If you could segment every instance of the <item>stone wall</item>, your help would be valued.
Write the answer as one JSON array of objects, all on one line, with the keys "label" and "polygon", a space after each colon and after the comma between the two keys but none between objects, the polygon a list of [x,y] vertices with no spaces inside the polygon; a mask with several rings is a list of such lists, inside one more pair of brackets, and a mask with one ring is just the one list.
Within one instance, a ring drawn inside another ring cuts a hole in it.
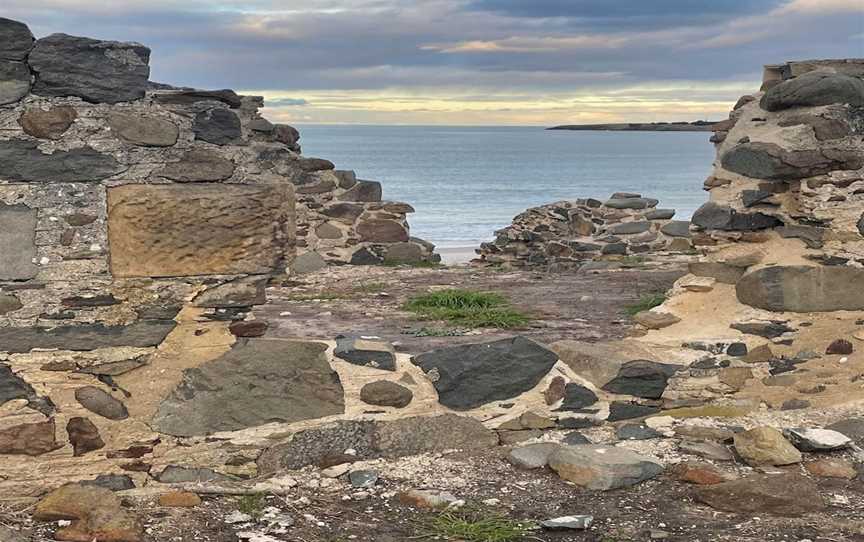
[{"label": "stone wall", "polygon": [[519,268],[539,268],[555,271],[580,269],[588,262],[604,259],[618,259],[629,256],[639,257],[672,252],[687,252],[691,250],[689,221],[674,221],[675,209],[657,209],[658,200],[631,193],[617,192],[604,202],[594,199],[563,201],[529,209],[515,217],[511,225],[497,232],[494,242],[483,243],[478,251],[478,263]]}]

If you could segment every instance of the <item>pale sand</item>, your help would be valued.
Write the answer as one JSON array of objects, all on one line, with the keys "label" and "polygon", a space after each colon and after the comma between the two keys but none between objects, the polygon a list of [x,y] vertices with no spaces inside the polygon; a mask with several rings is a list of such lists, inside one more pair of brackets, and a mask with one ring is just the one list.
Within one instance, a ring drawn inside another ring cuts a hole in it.
[{"label": "pale sand", "polygon": [[446,248],[436,248],[436,252],[440,254],[442,258],[442,263],[449,265],[453,265],[466,264],[471,260],[478,257],[475,252],[475,247],[448,247]]}]

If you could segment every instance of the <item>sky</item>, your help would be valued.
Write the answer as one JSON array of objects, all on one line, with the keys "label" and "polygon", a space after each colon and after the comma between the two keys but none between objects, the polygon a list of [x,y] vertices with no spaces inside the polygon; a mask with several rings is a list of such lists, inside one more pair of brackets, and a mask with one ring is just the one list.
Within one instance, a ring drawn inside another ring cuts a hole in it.
[{"label": "sky", "polygon": [[151,80],[201,88],[229,88],[266,97],[265,116],[275,121],[294,123],[501,125],[551,125],[580,123],[670,121],[724,118],[739,96],[758,90],[763,64],[814,58],[864,57],[864,0],[181,0],[2,0],[0,16],[26,21],[38,38],[58,31],[97,38],[139,42],[151,47]]}]

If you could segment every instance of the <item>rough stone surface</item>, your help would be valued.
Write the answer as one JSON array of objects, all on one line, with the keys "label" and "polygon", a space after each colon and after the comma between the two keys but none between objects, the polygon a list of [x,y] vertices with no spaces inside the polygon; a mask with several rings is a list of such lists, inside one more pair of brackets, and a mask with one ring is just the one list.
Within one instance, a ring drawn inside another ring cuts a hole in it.
[{"label": "rough stone surface", "polygon": [[727,206],[709,202],[700,207],[694,214],[692,218],[692,223],[700,228],[707,229],[731,231],[752,231],[768,229],[784,225],[782,221],[778,218],[761,213],[741,213]]},{"label": "rough stone surface", "polygon": [[847,418],[826,426],[826,429],[838,432],[848,437],[860,445],[864,444],[864,418],[856,418]]},{"label": "rough stone surface", "polygon": [[63,446],[56,441],[54,419],[43,422],[17,425],[0,430],[0,454],[38,456]]},{"label": "rough stone surface", "polygon": [[371,405],[403,408],[409,404],[413,398],[413,394],[410,389],[396,383],[388,381],[375,381],[363,386],[360,395],[363,402]]},{"label": "rough stone surface", "polygon": [[37,327],[18,328],[10,327],[0,327],[0,342],[8,352],[23,353],[36,349],[60,349],[76,351],[86,351],[115,346],[148,347],[159,345],[177,324],[173,321],[145,320],[125,326],[108,326],[100,324],[87,324],[49,328]]},{"label": "rough stone surface", "polygon": [[656,461],[623,448],[595,445],[561,447],[549,457],[549,465],[563,479],[585,488],[596,490],[608,490],[631,486],[659,475],[665,468]]},{"label": "rough stone surface", "polygon": [[633,316],[633,320],[637,323],[649,329],[662,329],[673,325],[680,322],[682,320],[673,314],[666,312],[649,310],[640,312]]},{"label": "rough stone surface", "polygon": [[242,136],[240,120],[236,114],[230,110],[219,108],[215,108],[201,112],[194,118],[193,129],[196,139],[219,145],[226,145],[235,144],[239,142]]},{"label": "rough stone surface", "polygon": [[764,513],[781,516],[796,517],[806,514],[823,510],[825,505],[817,485],[808,478],[796,473],[782,474],[752,475],[741,479],[698,488],[695,494],[697,500],[715,509],[750,516]]},{"label": "rough stone surface", "polygon": [[507,458],[510,463],[519,468],[524,469],[535,469],[548,467],[550,456],[562,448],[561,444],[544,442],[542,443],[531,444],[513,449],[508,453]]},{"label": "rough stone surface", "polygon": [[33,91],[44,96],[77,96],[89,102],[110,104],[138,100],[144,96],[149,76],[149,49],[140,44],[103,41],[63,34],[53,34],[37,41],[27,60],[37,76]]},{"label": "rough stone surface", "polygon": [[850,170],[859,169],[864,163],[859,155],[851,151],[836,151],[829,153],[814,150],[798,151],[788,151],[772,143],[745,143],[732,148],[721,157],[721,164],[726,170],[756,179],[779,180],[799,179],[828,173],[834,170]]},{"label": "rough stone surface", "polygon": [[864,269],[849,267],[801,266],[771,266],[747,274],[737,283],[736,290],[739,301],[747,305],[775,312],[822,312],[842,310],[864,310],[864,290],[855,286],[864,283]]},{"label": "rough stone surface", "polygon": [[830,458],[826,458],[806,463],[804,466],[807,472],[814,476],[825,478],[836,478],[848,480],[855,479],[859,474],[852,462],[842,459]]},{"label": "rough stone surface", "polygon": [[316,252],[307,252],[298,256],[292,261],[291,266],[292,271],[297,274],[306,274],[315,272],[327,268],[327,262],[321,255]]},{"label": "rough stone surface", "polygon": [[182,491],[178,491],[174,492],[171,492],[160,495],[158,501],[159,506],[174,508],[191,508],[199,505],[203,502],[198,495],[194,493]]},{"label": "rough stone surface", "polygon": [[725,445],[708,440],[684,440],[679,444],[679,448],[682,452],[717,461],[732,461],[734,457],[731,451]]},{"label": "rough stone surface", "polygon": [[122,420],[128,418],[128,412],[124,404],[103,390],[94,386],[85,386],[75,390],[75,397],[78,402],[87,409],[103,417],[113,420]]},{"label": "rough stone surface", "polygon": [[179,129],[174,123],[161,118],[147,117],[133,114],[113,113],[108,118],[108,123],[113,133],[122,140],[133,145],[148,147],[167,147],[172,146],[176,143],[179,136]]},{"label": "rough stone surface", "polygon": [[676,365],[658,363],[644,360],[636,360],[624,364],[620,369],[616,377],[603,386],[604,390],[613,393],[652,399],[657,399],[661,397],[667,385],[668,380],[680,367]]},{"label": "rough stone surface", "polygon": [[136,488],[136,487],[132,479],[127,475],[99,475],[95,479],[79,482],[83,485],[87,485],[100,487],[114,491],[123,491]]},{"label": "rough stone surface", "polygon": [[68,106],[51,106],[46,109],[38,108],[29,108],[23,112],[18,121],[25,133],[34,137],[45,139],[59,139],[69,128],[78,116],[77,112],[74,107]]},{"label": "rough stone surface", "polygon": [[798,428],[791,428],[783,431],[784,436],[797,448],[802,451],[807,452],[832,451],[847,448],[852,444],[852,439],[840,432],[828,429]]},{"label": "rough stone surface", "polygon": [[258,460],[260,472],[274,472],[280,469],[299,469],[309,465],[322,465],[337,457],[344,457],[345,450],[352,449],[358,453],[352,458],[356,461],[379,458],[392,458],[451,449],[472,450],[490,448],[499,445],[496,433],[486,428],[479,421],[466,417],[449,414],[431,417],[412,417],[389,421],[341,421],[310,429],[303,430],[293,435],[287,442],[273,446],[264,452]]},{"label": "rough stone surface", "polygon": [[357,226],[357,231],[363,241],[379,243],[392,243],[407,242],[409,238],[408,232],[404,226],[398,222],[391,220],[369,219],[360,222]]},{"label": "rough stone surface", "polygon": [[861,79],[844,74],[830,72],[826,70],[816,70],[782,82],[770,89],[765,93],[760,101],[760,107],[768,111],[778,111],[794,107],[818,106],[836,104],[849,104],[855,106],[864,106],[864,83]]},{"label": "rough stone surface", "polygon": [[801,453],[787,440],[783,436],[781,432],[770,427],[759,427],[734,435],[735,450],[750,466],[782,466],[801,462],[802,458]]},{"label": "rough stone surface", "polygon": [[73,446],[73,454],[77,457],[85,454],[88,452],[103,448],[105,444],[100,435],[97,427],[89,419],[81,417],[72,417],[68,422],[66,428],[70,442]]},{"label": "rough stone surface", "polygon": [[266,300],[265,289],[267,280],[259,277],[247,277],[228,282],[207,290],[196,297],[194,301],[195,306],[207,308],[241,308],[264,304]]},{"label": "rough stone surface", "polygon": [[433,351],[416,356],[411,360],[427,374],[433,373],[438,376],[433,383],[439,395],[440,403],[455,410],[469,410],[497,400],[509,399],[535,387],[550,370],[559,356],[529,339],[520,337],[491,342],[456,346]]},{"label": "rough stone surface", "polygon": [[670,474],[676,479],[680,481],[697,485],[713,485],[725,482],[729,480],[729,476],[719,469],[706,462],[683,462],[676,465],[670,470]]},{"label": "rough stone surface", "polygon": [[278,267],[284,253],[283,239],[279,232],[283,232],[290,213],[289,193],[287,187],[278,185],[244,186],[139,186],[125,185],[108,190],[108,215],[112,273],[119,277],[152,277],[247,273],[252,274],[270,273]]},{"label": "rough stone surface", "polygon": [[152,421],[153,427],[162,432],[179,436],[203,435],[219,431],[230,431],[258,426],[276,421],[288,423],[344,413],[343,390],[337,374],[330,367],[325,355],[326,345],[321,343],[268,339],[249,339],[237,343],[228,353],[200,367],[184,371],[183,381],[161,404]]},{"label": "rough stone surface", "polygon": [[109,490],[98,486],[78,484],[67,484],[48,494],[37,504],[33,513],[33,519],[37,521],[50,522],[64,520],[73,522],[59,529],[54,536],[56,540],[78,542],[85,540],[99,542],[143,542],[144,538],[143,528],[137,518],[122,507],[121,500]]},{"label": "rough stone surface", "polygon": [[563,401],[558,410],[565,411],[579,411],[594,404],[598,401],[597,395],[592,391],[586,387],[575,383],[567,383],[563,391]]},{"label": "rough stone surface", "polygon": [[229,178],[234,174],[235,168],[234,162],[212,151],[201,149],[193,149],[185,152],[179,161],[168,163],[158,172],[159,176],[179,182],[211,182],[224,180]]},{"label": "rough stone surface", "polygon": [[56,150],[50,154],[45,153],[37,148],[37,142],[17,139],[0,141],[0,178],[10,181],[39,182],[92,182],[108,178],[122,171],[122,167],[113,156],[101,153],[90,147],[81,147],[68,150]]},{"label": "rough stone surface", "polygon": [[26,63],[0,59],[0,105],[11,104],[17,102],[26,96],[30,92],[31,78],[30,71]]},{"label": "rough stone surface", "polygon": [[32,48],[34,43],[34,37],[27,25],[21,22],[5,18],[0,18],[0,59],[20,61],[25,60]]}]

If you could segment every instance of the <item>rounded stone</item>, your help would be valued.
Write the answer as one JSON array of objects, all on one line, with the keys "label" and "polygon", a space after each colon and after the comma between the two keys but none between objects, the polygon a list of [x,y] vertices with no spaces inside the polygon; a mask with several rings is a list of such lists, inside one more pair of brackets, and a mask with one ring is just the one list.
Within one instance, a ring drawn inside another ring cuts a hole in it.
[{"label": "rounded stone", "polygon": [[410,389],[393,382],[381,380],[364,385],[360,392],[361,400],[366,403],[377,406],[386,406],[390,407],[403,408],[409,404],[413,399],[413,393]]},{"label": "rounded stone", "polygon": [[114,420],[120,420],[128,418],[128,412],[124,404],[106,392],[94,386],[86,386],[75,390],[75,399],[88,410],[106,418]]}]

